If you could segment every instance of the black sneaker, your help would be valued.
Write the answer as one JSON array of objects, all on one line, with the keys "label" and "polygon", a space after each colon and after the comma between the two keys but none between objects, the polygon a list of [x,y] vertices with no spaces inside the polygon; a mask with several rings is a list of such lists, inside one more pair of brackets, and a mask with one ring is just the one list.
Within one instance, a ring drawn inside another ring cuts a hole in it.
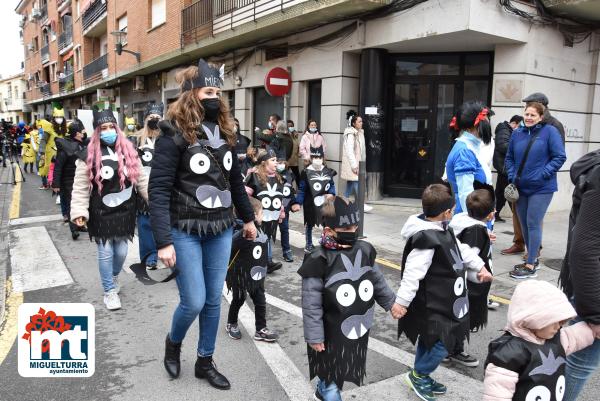
[{"label": "black sneaker", "polygon": [[226,332],[228,333],[229,337],[236,340],[240,340],[242,337],[241,331],[240,330],[238,324],[233,324],[227,323],[226,328]]},{"label": "black sneaker", "polygon": [[155,262],[156,263],[151,263],[146,265],[146,269],[149,270],[156,270],[157,268],[157,263]]},{"label": "black sneaker", "polygon": [[281,262],[275,262],[271,261],[273,262],[268,262],[267,267],[267,273],[270,274],[277,270],[281,269],[283,265],[282,264]]},{"label": "black sneaker", "polygon": [[273,342],[277,341],[278,337],[278,334],[272,332],[267,328],[266,327],[258,331],[256,331],[254,336],[254,340],[258,341]]},{"label": "black sneaker", "polygon": [[474,357],[467,353],[463,351],[463,352],[454,355],[450,355],[449,358],[452,361],[464,365],[462,366],[472,367],[476,367],[479,365],[479,361]]},{"label": "black sneaker", "polygon": [[533,269],[529,269],[523,266],[516,266],[515,270],[511,271],[509,274],[510,277],[514,279],[519,279],[517,280],[524,279],[533,278],[537,277],[537,273],[535,268]]}]

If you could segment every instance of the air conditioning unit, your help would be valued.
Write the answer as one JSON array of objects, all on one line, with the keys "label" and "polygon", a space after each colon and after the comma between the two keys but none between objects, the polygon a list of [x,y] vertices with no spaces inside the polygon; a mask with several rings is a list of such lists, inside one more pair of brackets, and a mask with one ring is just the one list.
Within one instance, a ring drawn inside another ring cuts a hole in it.
[{"label": "air conditioning unit", "polygon": [[37,19],[41,18],[41,13],[40,9],[36,8],[33,8],[31,14],[32,18]]},{"label": "air conditioning unit", "polygon": [[32,43],[28,43],[30,44],[27,44],[27,50],[30,51],[34,51],[34,47]]},{"label": "air conditioning unit", "polygon": [[144,76],[135,76],[133,82],[133,91],[137,92],[141,92],[145,91],[145,81]]}]

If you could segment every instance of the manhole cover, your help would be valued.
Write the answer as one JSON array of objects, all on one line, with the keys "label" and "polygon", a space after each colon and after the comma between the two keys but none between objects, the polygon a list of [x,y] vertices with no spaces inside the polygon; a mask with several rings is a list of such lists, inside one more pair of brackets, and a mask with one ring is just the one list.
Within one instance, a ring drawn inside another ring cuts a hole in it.
[{"label": "manhole cover", "polygon": [[563,262],[562,258],[558,259],[544,259],[543,261],[544,265],[554,270],[559,271],[561,270]]}]

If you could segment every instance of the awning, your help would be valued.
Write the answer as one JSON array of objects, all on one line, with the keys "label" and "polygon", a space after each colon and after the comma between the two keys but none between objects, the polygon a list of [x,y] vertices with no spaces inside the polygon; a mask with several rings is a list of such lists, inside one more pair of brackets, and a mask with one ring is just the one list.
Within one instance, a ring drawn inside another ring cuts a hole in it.
[{"label": "awning", "polygon": [[70,51],[66,53],[63,57],[63,61],[67,61],[68,60],[72,57],[74,53],[73,49],[70,50]]}]

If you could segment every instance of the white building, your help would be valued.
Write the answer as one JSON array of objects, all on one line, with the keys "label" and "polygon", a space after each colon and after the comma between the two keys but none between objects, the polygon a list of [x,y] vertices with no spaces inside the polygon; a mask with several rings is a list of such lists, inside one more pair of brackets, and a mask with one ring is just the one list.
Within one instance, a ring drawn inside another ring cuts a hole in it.
[{"label": "white building", "polygon": [[11,121],[15,124],[26,119],[24,112],[24,95],[26,91],[26,86],[27,82],[24,78],[24,74],[22,73],[4,79],[0,79],[0,118],[7,121]]}]

